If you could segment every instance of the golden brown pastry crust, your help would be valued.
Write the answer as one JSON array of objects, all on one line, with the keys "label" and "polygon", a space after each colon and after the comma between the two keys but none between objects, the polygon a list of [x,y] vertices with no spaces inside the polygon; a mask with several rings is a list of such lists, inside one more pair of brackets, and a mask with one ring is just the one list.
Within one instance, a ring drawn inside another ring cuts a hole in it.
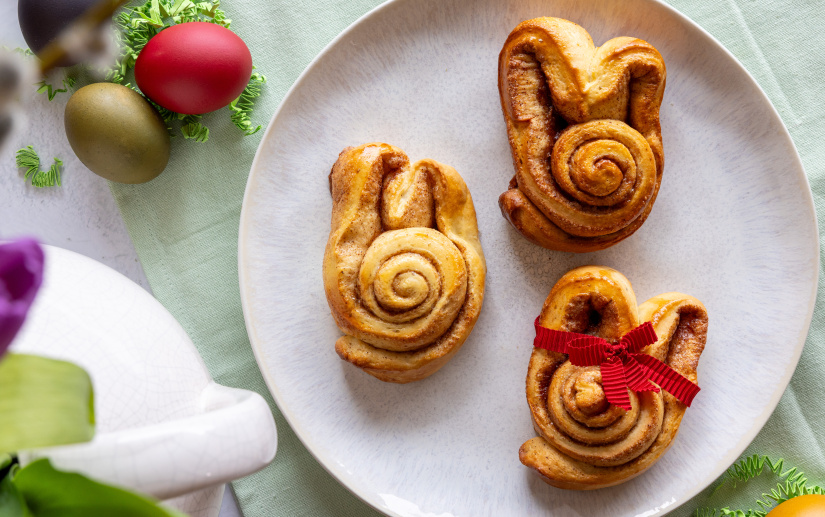
[{"label": "golden brown pastry crust", "polygon": [[499,91],[516,173],[509,189],[499,197],[499,205],[505,218],[529,240],[545,248],[563,251],[584,252],[604,249],[628,237],[642,225],[653,206],[661,180],[664,162],[659,115],[666,79],[665,65],[659,52],[647,42],[629,37],[614,38],[597,48],[584,28],[566,20],[546,17],[522,22],[511,32],[499,55]]},{"label": "golden brown pastry crust", "polygon": [[471,196],[463,180],[453,168],[428,159],[410,165],[406,154],[398,148],[382,143],[371,143],[343,150],[330,173],[330,186],[333,202],[331,230],[325,253],[323,271],[326,295],[334,319],[345,335],[336,342],[335,349],[340,357],[383,381],[402,383],[423,379],[438,370],[456,353],[470,333],[478,317],[483,301],[486,267],[478,235],[476,216]]},{"label": "golden brown pastry crust", "polygon": [[[535,347],[531,356],[526,383],[526,392],[534,427],[540,436],[530,439],[521,446],[518,456],[523,464],[537,471],[545,482],[559,488],[583,490],[612,486],[626,481],[644,472],[665,452],[675,438],[686,406],[666,392],[630,392],[632,408],[629,412],[606,403],[598,367],[577,367],[567,362],[567,355]],[[564,275],[554,287],[545,302],[540,317],[540,324],[546,328],[596,335],[615,344],[623,335],[643,322],[651,321],[660,340],[641,351],[664,362],[693,382],[697,379],[696,370],[706,339],[708,319],[706,310],[700,301],[688,295],[673,292],[654,297],[638,307],[630,283],[622,274],[610,268],[588,266],[575,269]]]}]

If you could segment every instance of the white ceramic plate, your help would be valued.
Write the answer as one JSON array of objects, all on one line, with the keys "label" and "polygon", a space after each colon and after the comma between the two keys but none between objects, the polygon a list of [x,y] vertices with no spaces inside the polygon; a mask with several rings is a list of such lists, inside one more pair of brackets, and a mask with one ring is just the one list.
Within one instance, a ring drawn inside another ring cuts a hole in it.
[{"label": "white ceramic plate", "polygon": [[[395,0],[371,12],[338,37],[301,76],[274,117],[261,144],[249,178],[240,227],[240,276],[247,326],[261,370],[282,412],[310,452],[343,484],[374,507],[394,516],[552,515],[556,516],[659,515],[675,508],[715,479],[744,450],[773,411],[798,361],[811,319],[818,275],[818,236],[811,194],[798,155],[778,115],[753,79],[717,41],[676,11],[652,0],[600,1],[561,0],[521,1]],[[666,163],[662,187],[651,216],[637,234],[606,251],[580,255],[546,251],[527,242],[501,217],[496,201],[514,174],[496,87],[498,53],[509,31],[521,20],[546,15],[568,18],[588,29],[597,45],[616,35],[633,35],[653,43],[665,57],[669,77],[661,112]],[[586,263],[616,267],[631,280],[639,301],[673,289],[691,294],[705,302],[710,314],[709,340],[698,370],[703,390],[687,413],[673,447],[646,474],[617,487],[584,493],[552,489],[518,462],[518,448],[534,434],[524,393],[524,380],[534,332],[532,323],[552,285],[567,270]],[[428,157],[454,166],[467,182],[475,202],[489,271],[486,295],[479,323],[459,354],[434,377],[409,385],[385,384],[339,360],[332,347],[339,334],[325,301],[321,269],[331,210],[327,174],[343,147],[380,140],[404,148],[412,160]]]}]

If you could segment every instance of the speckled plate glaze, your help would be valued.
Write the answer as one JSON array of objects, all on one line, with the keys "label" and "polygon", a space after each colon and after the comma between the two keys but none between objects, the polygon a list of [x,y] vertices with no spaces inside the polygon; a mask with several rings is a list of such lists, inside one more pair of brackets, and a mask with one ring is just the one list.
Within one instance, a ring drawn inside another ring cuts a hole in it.
[{"label": "speckled plate glaze", "polygon": [[[776,111],[750,75],[717,41],[672,8],[651,0],[597,1],[566,0],[516,1],[395,0],[368,14],[333,41],[298,80],[271,122],[251,170],[240,227],[240,279],[247,326],[260,367],[282,412],[310,452],[343,484],[374,507],[392,516],[652,516],[667,513],[713,481],[745,449],[773,411],[798,361],[811,319],[818,272],[818,234],[810,190],[795,148]],[[661,114],[666,163],[661,191],[649,219],[636,234],[608,250],[579,255],[547,251],[525,241],[500,215],[496,200],[514,174],[496,85],[498,52],[511,29],[521,20],[548,15],[566,18],[586,27],[597,44],[623,34],[651,41],[665,57],[669,78]],[[705,302],[710,315],[709,341],[698,370],[702,391],[685,417],[674,445],[649,472],[621,486],[586,493],[558,490],[545,484],[518,462],[518,447],[534,434],[523,390],[534,331],[532,323],[551,287],[565,271],[584,264],[610,265],[628,276],[640,301],[672,289],[691,294]],[[474,197],[489,272],[485,303],[477,326],[460,353],[435,376],[411,385],[384,384],[337,358],[332,346],[339,335],[325,300],[321,269],[331,210],[327,174],[343,147],[380,140],[404,148],[412,160],[429,157],[453,166],[463,175]]]}]

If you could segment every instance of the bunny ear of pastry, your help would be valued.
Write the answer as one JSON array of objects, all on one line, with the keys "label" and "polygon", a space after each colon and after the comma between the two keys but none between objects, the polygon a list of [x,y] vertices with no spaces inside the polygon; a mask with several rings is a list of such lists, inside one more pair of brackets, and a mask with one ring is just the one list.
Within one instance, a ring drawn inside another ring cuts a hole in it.
[{"label": "bunny ear of pastry", "polygon": [[571,22],[555,18],[538,18],[522,22],[511,32],[499,56],[499,91],[516,173],[514,184],[498,199],[504,217],[532,242],[550,249],[581,252],[603,249],[629,236],[639,228],[650,212],[660,184],[664,161],[659,114],[666,77],[664,62],[656,49],[640,39],[616,37],[597,49],[584,29]]},{"label": "bunny ear of pastry", "polygon": [[[539,435],[523,444],[519,452],[521,462],[539,473],[544,481],[559,488],[583,490],[612,486],[628,480],[645,471],[666,451],[675,437],[686,407],[668,392],[629,392],[633,407],[627,411],[607,403],[601,385],[601,373],[597,367],[576,367],[569,362],[566,355],[537,348],[532,353],[526,382],[527,396],[534,427]],[[650,321],[660,338],[642,352],[657,358],[692,381],[696,381],[696,367],[706,339],[707,313],[702,303],[692,297],[678,293],[668,293],[654,298],[639,306],[636,320],[635,298],[625,277],[610,268],[585,267],[573,270],[559,281],[546,300],[540,319],[542,326],[559,330],[592,334],[613,342],[641,321]],[[627,322],[621,321],[619,308],[628,316]],[[607,302],[602,297],[616,296]]]},{"label": "bunny ear of pastry", "polygon": [[707,339],[708,317],[706,308],[698,299],[682,293],[670,292],[652,298],[639,306],[640,320],[650,321],[660,341],[646,348],[645,353],[671,366],[674,370],[695,383],[697,376],[697,367]]},{"label": "bunny ear of pastry", "polygon": [[539,323],[547,328],[579,333],[587,333],[609,340],[616,341],[639,324],[636,300],[630,283],[624,275],[612,268],[599,266],[583,266],[569,271],[556,283],[545,301],[540,316]]},{"label": "bunny ear of pastry", "polygon": [[330,180],[333,201],[332,226],[324,261],[324,280],[327,297],[334,319],[345,335],[335,344],[338,355],[382,380],[394,382],[408,382],[421,379],[435,372],[459,349],[475,324],[482,305],[486,268],[478,234],[475,210],[465,183],[454,169],[432,160],[422,160],[410,166],[407,156],[398,148],[386,144],[376,143],[343,150],[332,170]]}]

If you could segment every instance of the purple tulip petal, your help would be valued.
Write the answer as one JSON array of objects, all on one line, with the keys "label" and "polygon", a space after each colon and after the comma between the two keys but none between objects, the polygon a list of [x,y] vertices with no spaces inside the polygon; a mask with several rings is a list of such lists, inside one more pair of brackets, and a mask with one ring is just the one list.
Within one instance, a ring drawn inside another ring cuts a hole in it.
[{"label": "purple tulip petal", "polygon": [[13,339],[22,326],[27,313],[42,282],[44,257],[43,251],[37,241],[30,239],[22,239],[0,245],[0,357],[4,354]]}]

